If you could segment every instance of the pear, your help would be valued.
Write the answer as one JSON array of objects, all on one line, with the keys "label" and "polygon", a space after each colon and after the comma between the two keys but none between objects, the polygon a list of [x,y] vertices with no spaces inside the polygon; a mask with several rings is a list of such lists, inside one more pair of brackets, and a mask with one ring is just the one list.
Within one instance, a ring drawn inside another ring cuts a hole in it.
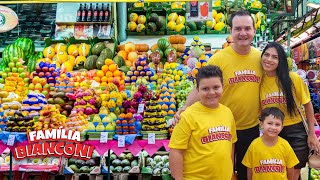
[{"label": "pear", "polygon": [[114,131],[115,130],[115,126],[112,125],[112,123],[108,123],[108,124],[105,128],[106,131]]},{"label": "pear", "polygon": [[108,113],[108,109],[105,107],[101,107],[99,111],[99,114],[103,115],[107,115]]},{"label": "pear", "polygon": [[99,124],[95,127],[97,128],[95,128],[97,132],[101,132],[105,130],[105,128],[103,124],[101,123],[103,122],[99,122]]},{"label": "pear", "polygon": [[97,113],[94,117],[92,122],[101,122],[101,119],[99,115]]},{"label": "pear", "polygon": [[106,116],[102,119],[102,122],[106,122],[110,123],[114,120],[109,116],[110,115]]},{"label": "pear", "polygon": [[111,117],[114,122],[117,118],[116,114],[115,114],[112,112],[108,115],[111,116]]},{"label": "pear", "polygon": [[95,127],[93,123],[94,122],[88,122],[88,130],[93,131],[95,131]]}]

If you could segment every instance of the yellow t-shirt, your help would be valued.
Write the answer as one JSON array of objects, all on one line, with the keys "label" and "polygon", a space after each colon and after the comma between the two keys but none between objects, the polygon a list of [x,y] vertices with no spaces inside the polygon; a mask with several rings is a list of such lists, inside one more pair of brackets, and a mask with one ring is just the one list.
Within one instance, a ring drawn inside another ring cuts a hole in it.
[{"label": "yellow t-shirt", "polygon": [[[284,125],[285,126],[293,125],[302,121],[296,107],[296,114],[292,117],[290,117],[288,110],[287,112],[286,100],[282,91],[277,84],[277,76],[269,77],[265,74],[262,79],[260,93],[260,100],[262,108],[271,107],[278,107],[285,114]],[[306,104],[311,100],[309,91],[306,85],[302,79],[298,74],[294,72],[290,72],[290,77],[292,80],[295,92],[294,95],[298,105],[301,105]]]},{"label": "yellow t-shirt", "polygon": [[249,168],[252,168],[252,180],[283,180],[287,179],[287,168],[291,168],[298,164],[299,162],[292,148],[288,142],[284,139],[278,136],[278,141],[275,145],[271,147],[264,144],[261,137],[258,137],[252,142],[247,151],[242,161],[242,164]]},{"label": "yellow t-shirt", "polygon": [[262,68],[260,62],[261,57],[261,53],[259,50],[252,47],[250,53],[247,55],[239,55],[230,46],[213,55],[209,60],[208,64],[219,66],[223,73],[223,79],[224,89],[222,97],[220,101],[222,104],[230,108],[234,116],[236,124],[237,130],[242,130],[251,128],[255,126],[259,123],[258,119],[260,111],[259,94],[259,90],[262,74]]},{"label": "yellow t-shirt", "polygon": [[229,108],[221,104],[217,108],[213,109],[203,106],[200,102],[196,102],[185,110],[181,115],[181,119],[174,129],[170,140],[169,147],[173,149],[183,149],[185,150],[183,166],[184,167],[183,172],[184,179],[200,180],[205,179],[225,180],[231,178],[233,172],[233,168],[231,156],[233,143],[237,141],[236,131],[234,119],[232,113]]}]

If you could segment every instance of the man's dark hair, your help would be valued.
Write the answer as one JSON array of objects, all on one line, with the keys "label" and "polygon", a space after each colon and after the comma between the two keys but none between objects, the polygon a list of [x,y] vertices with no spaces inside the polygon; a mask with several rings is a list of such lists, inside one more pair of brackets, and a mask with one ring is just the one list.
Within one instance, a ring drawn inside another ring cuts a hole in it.
[{"label": "man's dark hair", "polygon": [[222,72],[218,66],[210,65],[206,66],[205,66],[199,69],[196,79],[197,87],[199,87],[199,84],[200,80],[206,78],[219,77],[221,81],[221,83],[223,83],[223,79]]},{"label": "man's dark hair", "polygon": [[284,119],[285,114],[284,116],[284,114],[279,108],[275,107],[269,107],[264,109],[263,109],[260,116],[259,120],[262,122],[270,115],[271,115],[275,118],[277,118],[281,120],[283,123]]},{"label": "man's dark hair", "polygon": [[247,16],[251,17],[252,21],[253,28],[255,29],[255,23],[253,18],[249,12],[245,10],[242,9],[236,12],[231,14],[230,18],[230,22],[229,23],[232,30],[233,24],[232,25],[233,21],[233,20],[235,16]]}]

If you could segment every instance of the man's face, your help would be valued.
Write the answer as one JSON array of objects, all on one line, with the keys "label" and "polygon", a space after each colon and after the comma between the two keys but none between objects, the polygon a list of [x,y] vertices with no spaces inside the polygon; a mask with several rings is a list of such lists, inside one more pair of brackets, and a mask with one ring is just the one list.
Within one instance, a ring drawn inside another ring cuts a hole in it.
[{"label": "man's face", "polygon": [[256,32],[255,28],[253,26],[252,18],[249,16],[235,16],[232,21],[231,37],[232,35],[234,45],[240,48],[246,47],[250,47],[250,45]]}]

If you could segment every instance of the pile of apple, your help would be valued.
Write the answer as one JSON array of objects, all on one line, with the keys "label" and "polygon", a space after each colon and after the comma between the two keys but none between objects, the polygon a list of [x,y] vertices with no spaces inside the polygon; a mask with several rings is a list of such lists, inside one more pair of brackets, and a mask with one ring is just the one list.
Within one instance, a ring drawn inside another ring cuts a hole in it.
[{"label": "pile of apple", "polygon": [[44,108],[47,103],[47,100],[46,100],[44,95],[39,93],[31,92],[30,92],[27,97],[22,102],[22,107],[21,109],[23,114],[27,116],[38,116],[40,111]]},{"label": "pile of apple", "polygon": [[55,89],[55,87],[54,86],[50,86],[47,82],[47,79],[43,77],[41,78],[38,76],[34,76],[29,80],[31,81],[29,85],[28,84],[28,89],[31,91],[36,91],[34,92],[40,93],[46,96],[48,95],[50,91],[54,91]]},{"label": "pile of apple", "polygon": [[33,75],[34,77],[37,76],[41,78],[46,78],[47,82],[48,83],[52,86],[54,86],[56,82],[55,78],[58,76],[59,76],[59,72],[56,68],[56,66],[55,64],[51,64],[48,62],[40,62],[36,67],[35,72],[33,72]]},{"label": "pile of apple", "polygon": [[127,114],[121,113],[116,121],[116,134],[120,135],[133,134],[137,134],[139,133],[141,129],[139,126],[141,126],[139,121],[136,121],[136,120],[132,113],[125,113]]},{"label": "pile of apple", "polygon": [[136,114],[138,109],[139,104],[143,104],[143,106],[145,106],[145,102],[150,100],[153,96],[153,92],[147,89],[148,88],[144,85],[140,84],[138,87],[138,90],[133,94],[133,98],[131,100],[127,100],[123,101],[122,106],[122,107],[126,109],[126,113],[129,113]]},{"label": "pile of apple", "polygon": [[115,119],[116,121],[117,117],[114,113],[111,112],[111,113],[106,116],[105,116],[101,119],[100,115],[96,114],[93,118],[91,122],[88,123],[88,131],[95,132],[101,132],[105,131],[110,132],[114,132],[116,128]]},{"label": "pile of apple", "polygon": [[99,112],[99,108],[101,104],[101,100],[99,96],[96,95],[94,90],[92,89],[88,89],[80,88],[74,93],[66,93],[66,96],[71,100],[75,100],[74,105],[72,111],[76,113],[82,112],[83,113],[87,115],[98,114]]},{"label": "pile of apple", "polygon": [[151,70],[148,65],[147,58],[145,55],[141,55],[138,59],[130,69],[130,71],[128,71],[126,76],[124,80],[125,84],[125,86],[133,86],[135,85],[138,78],[144,78],[148,81],[150,82],[151,81],[150,76],[151,78],[154,74]]},{"label": "pile of apple", "polygon": [[[4,84],[6,77],[10,77],[13,73],[17,73],[18,74],[14,76],[17,77],[21,77],[23,79],[27,77],[27,74],[25,70],[24,71],[23,63],[22,59],[18,59],[17,57],[13,57],[8,64],[8,67],[3,70],[4,71],[0,71],[1,78],[0,79],[0,83]],[[26,79],[25,82],[28,82]]]},{"label": "pile of apple", "polygon": [[62,126],[63,127],[67,126],[66,125],[65,123],[67,118],[66,117],[65,115],[60,114],[59,108],[58,110],[55,105],[47,104],[49,105],[44,105],[43,104],[42,109],[40,112],[40,116],[37,123],[36,124],[36,129],[39,130],[53,129],[57,129]]}]

